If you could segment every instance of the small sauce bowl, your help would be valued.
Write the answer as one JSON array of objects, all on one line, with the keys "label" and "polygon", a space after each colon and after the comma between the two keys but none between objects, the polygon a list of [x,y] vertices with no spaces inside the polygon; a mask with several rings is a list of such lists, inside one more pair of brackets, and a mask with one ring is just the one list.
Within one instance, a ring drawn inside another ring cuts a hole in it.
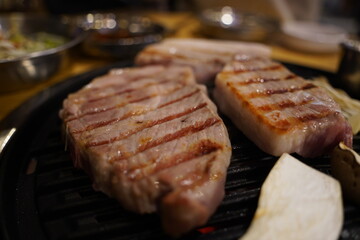
[{"label": "small sauce bowl", "polygon": [[144,16],[110,13],[89,13],[77,19],[77,25],[89,33],[82,45],[84,52],[91,56],[108,58],[132,60],[139,51],[149,44],[155,43],[161,41],[166,33],[166,29],[161,25],[152,21],[148,18]]}]

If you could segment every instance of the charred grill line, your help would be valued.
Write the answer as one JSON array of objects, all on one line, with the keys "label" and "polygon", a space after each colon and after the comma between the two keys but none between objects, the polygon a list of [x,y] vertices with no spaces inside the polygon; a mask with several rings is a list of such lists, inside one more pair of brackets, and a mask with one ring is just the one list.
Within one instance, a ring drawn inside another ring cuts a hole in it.
[{"label": "charred grill line", "polygon": [[138,150],[141,152],[162,144],[179,138],[184,136],[198,132],[207,128],[221,121],[217,118],[210,118],[203,122],[198,122],[193,125],[182,129],[174,133],[168,134],[161,138],[153,141],[147,142],[146,144],[141,146]]},{"label": "charred grill line", "polygon": [[188,94],[183,96],[184,97],[179,98],[164,104],[161,105],[157,108],[161,108],[175,103],[180,101],[184,99],[192,96],[200,92],[200,89],[196,89],[196,90]]},{"label": "charred grill line", "polygon": [[[140,76],[132,77],[127,76],[127,82],[134,82],[139,81],[145,79],[152,78],[160,74],[166,70],[164,69],[159,73],[147,76]],[[128,85],[128,83],[124,84],[125,83],[121,83],[119,84],[110,84],[105,87],[110,88],[121,88]],[[104,86],[99,87],[93,88],[92,88],[88,90],[89,93],[94,92],[100,90],[102,90]],[[117,74],[109,74],[112,75],[119,75]],[[120,78],[120,75],[119,76]],[[91,102],[91,99],[90,100]]]},{"label": "charred grill line", "polygon": [[247,85],[257,83],[273,82],[277,81],[288,80],[296,78],[297,76],[293,74],[291,74],[281,78],[262,78],[262,77],[246,79],[244,82],[237,82],[236,85]]},{"label": "charred grill line", "polygon": [[255,92],[253,92],[247,95],[246,98],[266,97],[268,97],[275,94],[281,94],[288,93],[305,90],[316,88],[316,85],[315,85],[311,83],[306,83],[305,85],[297,87],[286,88],[274,89],[267,89],[263,91]]},{"label": "charred grill line", "polygon": [[158,139],[152,140],[142,145],[133,153],[123,153],[123,155],[122,156],[110,158],[109,161],[112,162],[124,160],[130,157],[147,150],[173,140],[198,132],[214,125],[221,122],[221,120],[217,118],[210,118],[203,122],[198,122],[191,126],[182,129],[176,132],[168,134]]},{"label": "charred grill line", "polygon": [[319,119],[325,118],[335,113],[330,110],[326,111],[324,111],[319,113],[305,114],[307,115],[298,116],[296,119],[302,122],[307,122]]},{"label": "charred grill line", "polygon": [[[86,100],[91,103],[95,102],[108,98],[121,95],[124,94],[133,92],[138,89],[129,88],[127,89],[123,89],[108,95],[103,96],[91,99]],[[147,86],[143,86],[141,87],[145,87]]]},{"label": "charred grill line", "polygon": [[[148,176],[153,175],[161,171],[175,166],[185,162],[190,161],[196,158],[207,155],[222,149],[222,146],[216,143],[209,140],[203,140],[190,147],[190,151],[182,152],[164,160],[165,161],[158,162],[155,166],[153,162],[152,162],[147,165],[143,165],[139,167],[132,168],[127,170],[127,176],[132,180],[139,180],[144,177]],[[153,166],[152,171],[148,172],[144,175],[138,170]],[[201,173],[196,175],[201,176]],[[209,161],[210,163],[213,161]],[[190,173],[193,174],[193,172]],[[181,179],[178,180],[181,181]]]},{"label": "charred grill line", "polygon": [[[181,89],[181,87],[178,87],[166,92],[162,95],[158,95],[154,94],[146,96],[143,96],[137,99],[129,100],[131,101],[126,101],[126,100],[119,104],[109,107],[90,111],[84,112],[79,115],[68,117],[65,121],[65,122],[69,122],[74,120],[79,119],[85,116],[99,113],[108,111],[117,108],[121,107],[126,105],[126,104],[139,102],[143,100],[158,96],[164,96],[172,93],[180,89]],[[129,93],[140,90],[144,87],[142,85],[140,88],[130,89],[125,90],[118,94],[116,94],[109,96],[108,97],[112,97],[116,95],[121,95],[127,93]],[[89,102],[94,102],[98,100],[106,99],[107,97],[102,97],[103,98],[92,101],[90,99]],[[168,81],[164,81],[163,83],[170,82]],[[154,83],[150,85],[157,85]]]},{"label": "charred grill line", "polygon": [[274,65],[273,65],[265,67],[257,67],[243,68],[235,69],[231,71],[223,71],[221,74],[231,75],[241,73],[251,72],[262,71],[271,71],[278,70],[282,68],[284,68],[284,66],[280,64],[276,64]]},{"label": "charred grill line", "polygon": [[305,99],[304,99],[299,102],[295,102],[290,100],[285,100],[281,102],[277,103],[271,104],[262,105],[257,107],[258,109],[264,112],[270,112],[276,110],[281,110],[287,108],[291,108],[293,107],[305,105],[309,103],[315,99],[309,98]]},{"label": "charred grill line", "polygon": [[[112,123],[114,123],[127,118],[131,116],[133,116],[133,114],[126,114],[121,118],[117,118],[111,119],[107,121],[104,121],[89,125],[86,127],[80,130],[77,130],[71,132],[75,134],[76,134],[91,130],[92,130],[96,128],[108,125]],[[144,101],[153,97],[157,96],[159,95],[149,95],[151,96],[146,96],[135,100],[112,107],[105,110],[89,113],[82,115],[81,117],[88,115],[100,113],[112,110],[116,108],[120,108],[126,105],[127,104],[139,102]]]},{"label": "charred grill line", "polygon": [[[149,83],[145,83],[145,84],[136,88],[131,88],[118,91],[108,95],[92,99],[89,99],[88,102],[94,102],[108,98],[115,96],[125,94],[123,93],[128,93],[140,90],[144,88],[145,88],[156,85],[171,82],[171,80],[165,79],[166,80],[158,81],[159,82],[154,81]],[[130,84],[124,84],[123,86],[125,87],[129,85]],[[149,78],[142,78],[140,79],[146,80]]]},{"label": "charred grill line", "polygon": [[119,135],[118,137],[111,139],[106,140],[99,142],[90,142],[85,145],[87,147],[91,147],[98,146],[106,144],[108,144],[124,139],[141,131],[147,128],[149,128],[172,120],[189,114],[203,108],[203,107],[207,106],[207,103],[202,103],[194,107],[187,109],[184,111],[173,115],[167,116],[161,119],[147,122],[142,126],[138,128],[136,128],[129,132],[126,132],[126,134]]},{"label": "charred grill line", "polygon": [[[78,133],[82,133],[82,132],[91,130],[104,126],[121,121],[128,118],[132,116],[136,116],[141,115],[145,113],[150,112],[175,103],[192,96],[199,92],[200,90],[198,89],[188,94],[169,102],[161,105],[156,108],[145,111],[145,110],[142,111],[128,112],[121,117],[119,118],[110,119],[106,121],[96,123],[89,125],[85,128],[81,130],[73,131],[71,132],[76,134]],[[175,91],[167,92],[165,96],[177,91],[181,88],[177,89],[173,89]],[[141,101],[148,99],[150,99],[148,97],[144,97]],[[119,106],[122,107],[127,104],[123,104],[125,105]]]}]

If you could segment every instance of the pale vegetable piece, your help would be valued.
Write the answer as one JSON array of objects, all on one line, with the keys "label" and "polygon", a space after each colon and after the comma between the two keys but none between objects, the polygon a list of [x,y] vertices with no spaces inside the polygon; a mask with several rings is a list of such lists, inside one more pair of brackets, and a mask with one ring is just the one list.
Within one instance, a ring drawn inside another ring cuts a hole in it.
[{"label": "pale vegetable piece", "polygon": [[331,161],[332,174],[339,180],[343,190],[345,197],[354,202],[360,205],[360,156],[353,150],[349,148],[341,142],[334,150],[332,154]]},{"label": "pale vegetable piece", "polygon": [[253,220],[248,230],[241,239],[243,240],[280,239],[317,239],[321,240],[325,239],[329,240],[338,238],[343,224],[343,209],[340,185],[337,180],[304,164],[288,154],[284,153],[277,162],[266,179],[261,189],[260,197],[257,209]]},{"label": "pale vegetable piece", "polygon": [[342,111],[345,117],[349,122],[352,127],[353,134],[355,135],[360,132],[360,101],[352,98],[344,91],[340,89],[336,89],[331,86],[328,81],[325,77],[319,77],[313,79],[314,84],[325,89],[332,98],[339,104]]}]

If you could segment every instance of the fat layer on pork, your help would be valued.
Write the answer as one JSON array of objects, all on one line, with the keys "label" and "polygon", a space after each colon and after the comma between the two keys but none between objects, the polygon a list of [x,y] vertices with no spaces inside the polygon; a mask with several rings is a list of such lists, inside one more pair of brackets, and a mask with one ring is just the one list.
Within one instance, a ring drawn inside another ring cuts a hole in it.
[{"label": "fat layer on pork", "polygon": [[217,76],[215,83],[214,97],[220,110],[227,115],[238,128],[262,150],[272,155],[279,156],[283,153],[297,153],[305,157],[314,157],[326,153],[332,149],[341,141],[352,147],[352,136],[351,127],[344,117],[338,105],[323,89],[300,77],[290,71],[281,64],[265,57],[251,57],[237,56],[225,66],[223,70]]}]

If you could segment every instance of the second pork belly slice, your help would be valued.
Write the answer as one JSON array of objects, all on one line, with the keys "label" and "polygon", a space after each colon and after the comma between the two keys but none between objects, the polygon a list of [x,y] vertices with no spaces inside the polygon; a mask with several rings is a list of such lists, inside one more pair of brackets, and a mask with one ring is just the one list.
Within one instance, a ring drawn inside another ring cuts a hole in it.
[{"label": "second pork belly slice", "polygon": [[225,66],[222,72],[218,74],[215,84],[214,97],[221,111],[225,113],[241,131],[261,149],[272,155],[279,156],[283,153],[296,153],[305,157],[314,157],[328,152],[341,141],[345,142],[347,146],[352,146],[352,136],[351,127],[342,114],[339,107],[332,98],[327,95],[325,91],[306,80],[296,75],[279,63],[263,57],[251,57],[237,56]]},{"label": "second pork belly slice", "polygon": [[270,48],[262,44],[236,41],[199,39],[167,39],[159,43],[149,45],[136,56],[136,64],[141,65],[157,64],[168,65],[173,65],[188,66],[193,69],[197,82],[205,84],[213,83],[213,81],[217,73],[221,71],[225,64],[232,59],[235,53],[248,54],[266,56],[270,56],[271,52]]},{"label": "second pork belly slice", "polygon": [[[177,236],[205,223],[214,212],[224,196],[224,186],[231,153],[231,146],[225,125],[217,114],[215,106],[208,97],[204,86],[195,84],[191,69],[184,67],[165,67],[154,66],[112,71],[110,74],[97,79],[78,92],[71,95],[64,102],[64,109],[60,112],[65,123],[76,166],[84,169],[92,176],[95,188],[118,200],[127,209],[141,213],[148,213],[159,211],[165,230],[173,236]],[[127,74],[129,81],[122,82],[123,76],[117,76],[120,80],[118,85],[109,80],[115,74]],[[101,94],[101,81],[111,84],[113,90],[109,90],[107,85]],[[142,73],[146,70],[157,73],[146,76],[138,76],[136,72]]]}]

